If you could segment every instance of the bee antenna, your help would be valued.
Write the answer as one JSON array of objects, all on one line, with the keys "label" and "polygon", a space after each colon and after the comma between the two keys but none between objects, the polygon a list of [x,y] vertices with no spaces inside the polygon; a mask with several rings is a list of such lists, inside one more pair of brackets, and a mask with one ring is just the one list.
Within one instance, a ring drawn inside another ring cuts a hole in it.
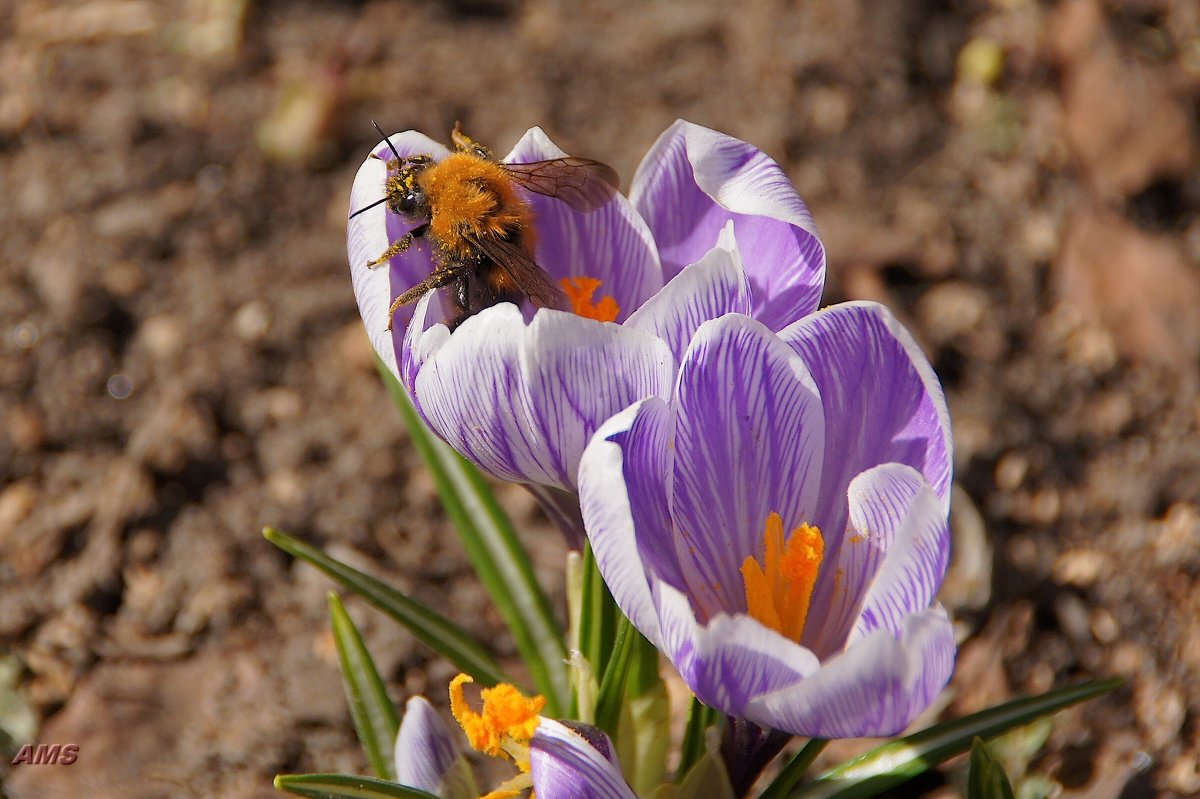
[{"label": "bee antenna", "polygon": [[387,144],[389,148],[397,160],[403,160],[397,150],[391,142],[387,135],[386,135],[378,124],[373,119],[371,123]]},{"label": "bee antenna", "polygon": [[358,215],[387,201],[387,196],[362,208],[350,214],[348,218],[352,219]]}]

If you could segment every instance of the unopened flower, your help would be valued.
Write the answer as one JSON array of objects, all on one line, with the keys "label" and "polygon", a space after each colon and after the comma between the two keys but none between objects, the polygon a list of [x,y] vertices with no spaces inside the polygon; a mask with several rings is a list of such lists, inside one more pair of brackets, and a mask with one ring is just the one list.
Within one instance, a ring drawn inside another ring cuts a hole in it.
[{"label": "unopened flower", "polygon": [[418,695],[407,702],[403,719],[396,738],[394,756],[397,780],[400,784],[420,789],[441,797],[476,796],[469,768],[463,758],[459,742],[427,699]]},{"label": "unopened flower", "polygon": [[934,599],[949,557],[948,504],[951,476],[949,419],[939,384],[916,344],[881,305],[854,302],[825,309],[775,333],[758,321],[735,313],[702,325],[683,355],[672,399],[648,398],[606,423],[587,447],[580,470],[580,496],[585,526],[603,576],[624,613],[669,658],[699,700],[732,716],[791,733],[819,737],[875,736],[896,734],[930,703],[950,677],[955,649],[950,623]]},{"label": "unopened flower", "polygon": [[[517,767],[518,774],[478,799],[512,799],[531,789],[541,799],[637,799],[624,780],[610,740],[599,729],[571,721],[558,722],[538,715],[545,701],[540,697],[525,697],[514,686],[503,684],[481,690],[481,710],[475,712],[465,696],[464,687],[472,679],[461,674],[450,683],[451,710],[475,751],[508,761]],[[478,794],[456,739],[422,696],[410,700],[396,742],[396,763],[399,784],[422,789],[444,799],[476,799]]]},{"label": "unopened flower", "polygon": [[[443,322],[449,317],[437,291],[428,293],[412,310],[401,308],[389,332],[388,310],[394,300],[434,268],[429,251],[415,246],[391,259],[387,268],[371,269],[367,264],[416,224],[379,206],[353,218],[348,229],[348,251],[358,304],[377,352],[408,389],[419,411],[435,432],[477,465],[501,479],[575,492],[580,455],[592,434],[608,418],[639,399],[670,396],[678,361],[693,332],[705,321],[732,312],[754,315],[776,330],[816,309],[824,279],[824,253],[807,210],[778,165],[754,147],[727,136],[680,121],[660,137],[634,176],[630,201],[618,194],[598,211],[579,212],[557,199],[531,194],[537,237],[536,261],[568,295],[576,312],[498,304],[471,316],[452,332]],[[386,175],[387,144],[382,141],[356,177],[351,208],[364,208],[379,197]],[[531,129],[503,161],[517,164],[565,155],[538,128]],[[442,159],[448,150],[422,135],[411,131],[390,137],[401,157],[423,153]]]}]

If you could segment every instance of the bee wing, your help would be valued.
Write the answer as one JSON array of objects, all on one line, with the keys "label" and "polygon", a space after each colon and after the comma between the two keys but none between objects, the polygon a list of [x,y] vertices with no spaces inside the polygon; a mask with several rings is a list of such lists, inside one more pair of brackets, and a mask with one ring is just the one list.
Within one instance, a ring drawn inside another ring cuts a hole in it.
[{"label": "bee wing", "polygon": [[606,203],[616,191],[619,185],[619,178],[614,169],[606,164],[590,159],[571,157],[554,159],[522,164],[503,164],[504,168],[516,182],[533,192],[562,200],[575,210],[583,212],[594,210]]},{"label": "bee wing", "polygon": [[492,237],[468,237],[471,242],[485,256],[501,268],[523,294],[529,297],[534,306],[564,310],[570,310],[570,305],[564,292],[518,243],[494,236]]}]

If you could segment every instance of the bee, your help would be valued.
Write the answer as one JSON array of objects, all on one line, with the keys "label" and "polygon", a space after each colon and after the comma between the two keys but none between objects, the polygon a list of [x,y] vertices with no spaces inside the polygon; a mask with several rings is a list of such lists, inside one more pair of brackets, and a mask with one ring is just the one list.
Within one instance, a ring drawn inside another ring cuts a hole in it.
[{"label": "bee", "polygon": [[527,297],[536,308],[571,309],[564,291],[534,261],[536,234],[534,210],[520,189],[559,199],[577,211],[586,212],[602,207],[615,193],[620,179],[609,165],[587,158],[565,157],[523,164],[501,164],[488,149],[470,138],[456,125],[450,136],[455,151],[439,162],[427,153],[402,157],[376,123],[394,158],[386,160],[385,197],[351,214],[350,218],[384,202],[389,212],[417,219],[417,226],[391,243],[387,250],[366,265],[374,269],[409,248],[419,238],[431,242],[435,269],[423,280],[397,297],[388,310],[389,331],[396,311],[434,289],[448,287],[454,310],[447,324],[452,330],[478,311],[505,301],[518,304]]}]

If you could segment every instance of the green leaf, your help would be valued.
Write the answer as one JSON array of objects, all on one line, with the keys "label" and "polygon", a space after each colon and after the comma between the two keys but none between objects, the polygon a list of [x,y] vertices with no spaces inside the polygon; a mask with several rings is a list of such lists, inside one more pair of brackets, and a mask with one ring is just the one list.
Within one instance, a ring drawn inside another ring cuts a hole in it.
[{"label": "green leaf", "polygon": [[346,694],[356,732],[373,769],[380,778],[392,780],[396,778],[393,747],[399,724],[398,712],[388,697],[384,684],[360,634],[337,595],[331,591],[328,596],[332,627]]},{"label": "green leaf", "polygon": [[580,616],[579,648],[591,665],[596,674],[606,673],[608,662],[617,633],[618,620],[621,615],[600,573],[590,546],[585,546],[583,572],[582,607]]},{"label": "green leaf", "polygon": [[537,582],[530,559],[518,539],[512,524],[479,471],[436,436],[421,419],[405,390],[381,361],[377,359],[377,366],[420,454],[433,475],[441,501],[456,529],[474,569],[484,584],[506,624],[538,690],[547,700],[546,713],[550,716],[559,716],[570,704],[570,679],[565,662],[567,656],[562,629],[554,617],[550,602]]},{"label": "green leaf", "polygon": [[1081,701],[1108,693],[1124,683],[1120,678],[1091,682],[1013,701],[897,739],[832,769],[790,795],[795,799],[814,797],[837,797],[841,799],[873,796],[910,779],[954,756],[966,752],[974,736],[988,738]]},{"label": "green leaf", "polygon": [[736,799],[724,762],[718,751],[715,747],[712,751],[705,750],[701,757],[692,765],[685,776],[678,784],[674,799]]},{"label": "green leaf", "polygon": [[511,682],[489,653],[464,630],[425,606],[378,580],[332,558],[321,551],[269,527],[264,529],[264,537],[284,551],[320,569],[348,590],[359,595],[407,627],[414,635],[448,659],[482,685],[491,686],[501,682]]},{"label": "green leaf", "polygon": [[34,742],[37,733],[38,717],[32,707],[22,695],[19,689],[22,669],[18,660],[13,656],[0,656],[0,755],[6,762],[15,756],[23,744]]},{"label": "green leaf", "polygon": [[618,758],[627,781],[638,796],[650,796],[664,778],[670,738],[670,713],[669,700],[665,687],[660,680],[653,689],[634,695],[632,689],[635,678],[631,672],[626,688],[626,698],[621,711],[616,744]]},{"label": "green leaf", "polygon": [[816,758],[828,743],[828,740],[816,738],[808,741],[803,748],[794,755],[770,784],[759,797],[759,799],[783,799],[800,780]]},{"label": "green leaf", "polygon": [[718,711],[703,704],[694,696],[681,747],[681,759],[676,774],[676,782],[681,781],[697,761],[705,755],[705,732],[709,727],[724,725],[723,715]]},{"label": "green leaf", "polygon": [[972,741],[967,787],[967,799],[1014,799],[1012,787],[1001,764],[994,759],[981,738],[977,736]]},{"label": "green leaf", "polygon": [[595,724],[613,739],[617,737],[619,720],[625,693],[625,686],[632,660],[632,656],[639,634],[622,614],[618,623],[615,642],[600,684],[595,714]]},{"label": "green leaf", "polygon": [[274,787],[308,799],[439,799],[434,795],[421,790],[374,778],[341,774],[304,774],[300,775],[277,775],[274,780]]}]

